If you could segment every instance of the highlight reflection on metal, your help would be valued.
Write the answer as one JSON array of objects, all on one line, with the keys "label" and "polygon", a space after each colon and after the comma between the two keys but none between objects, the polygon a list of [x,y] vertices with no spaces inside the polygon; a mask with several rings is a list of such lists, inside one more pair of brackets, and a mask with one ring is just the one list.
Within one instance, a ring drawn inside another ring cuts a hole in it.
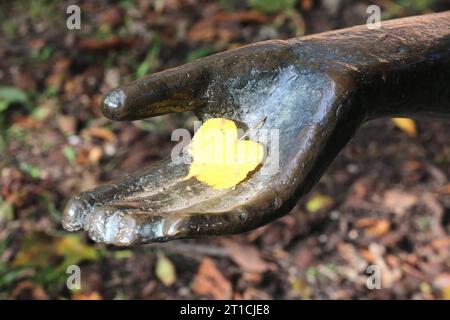
[{"label": "highlight reflection on metal", "polygon": [[275,40],[258,43],[211,56],[179,67],[158,73],[113,90],[104,98],[103,113],[113,120],[135,120],[172,112],[194,111],[200,118],[221,117],[232,119],[250,128],[255,126],[265,117],[264,129],[279,129],[279,171],[272,174],[262,174],[259,169],[250,178],[231,189],[215,190],[193,179],[184,180],[190,166],[173,164],[169,159],[143,169],[122,179],[80,194],[71,200],[64,211],[63,227],[71,231],[85,229],[94,241],[122,245],[140,244],[179,238],[240,233],[265,224],[288,212],[300,196],[309,191],[329,164],[364,121],[381,116],[428,116],[441,118],[450,116],[450,12],[435,14],[383,22],[380,30],[370,30],[362,26],[283,41]]}]

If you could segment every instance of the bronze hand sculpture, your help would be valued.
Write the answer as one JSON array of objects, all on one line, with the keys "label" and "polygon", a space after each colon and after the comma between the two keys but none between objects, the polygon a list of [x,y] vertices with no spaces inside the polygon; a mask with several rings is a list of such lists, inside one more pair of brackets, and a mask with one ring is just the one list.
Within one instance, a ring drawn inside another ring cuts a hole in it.
[{"label": "bronze hand sculpture", "polygon": [[240,233],[263,225],[289,212],[298,198],[310,190],[326,168],[364,121],[383,116],[413,116],[450,117],[450,12],[440,13],[383,22],[380,30],[371,30],[362,26],[283,41],[274,40],[254,44],[201,59],[182,66],[155,74],[111,91],[104,99],[103,112],[107,117],[116,120],[136,120],[172,112],[194,111],[200,119],[219,117],[232,119],[253,128],[265,117],[264,128],[279,130],[279,170],[270,174],[254,173],[250,178],[230,189],[216,190],[193,179],[185,180],[190,165],[175,164],[169,159],[141,170],[122,179],[79,194],[69,202],[64,212],[63,227],[71,231],[85,229],[93,240],[118,245],[141,244],[180,238]]}]

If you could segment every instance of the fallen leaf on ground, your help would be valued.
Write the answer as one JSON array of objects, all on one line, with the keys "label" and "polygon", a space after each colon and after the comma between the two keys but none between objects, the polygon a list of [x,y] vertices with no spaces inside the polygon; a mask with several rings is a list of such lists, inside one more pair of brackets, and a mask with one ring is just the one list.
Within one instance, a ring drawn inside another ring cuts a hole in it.
[{"label": "fallen leaf on ground", "polygon": [[11,294],[11,298],[14,299],[29,299],[31,298],[35,300],[45,300],[49,299],[49,298],[47,294],[43,289],[43,288],[32,282],[27,280],[20,282],[14,289]]},{"label": "fallen leaf on ground", "polygon": [[442,299],[446,300],[450,300],[450,286],[448,286],[442,289],[441,290],[441,295]]},{"label": "fallen leaf on ground", "polygon": [[413,119],[403,118],[392,118],[394,125],[407,134],[412,137],[416,137],[417,135],[417,128],[416,124]]},{"label": "fallen leaf on ground", "polygon": [[101,300],[103,299],[101,295],[97,292],[78,292],[73,294],[71,299],[74,300]]},{"label": "fallen leaf on ground", "polygon": [[80,262],[85,260],[88,261],[94,261],[98,259],[98,251],[94,247],[86,245],[81,239],[79,235],[67,235],[58,239],[55,244],[55,248],[57,253],[65,258],[64,263],[66,265],[78,264]]},{"label": "fallen leaf on ground", "polygon": [[192,288],[195,293],[199,295],[206,296],[210,296],[215,299],[219,300],[222,299],[227,299],[231,298],[232,294],[232,289],[231,285],[229,281],[221,272],[217,267],[215,263],[212,259],[208,258],[204,258],[199,267]]},{"label": "fallen leaf on ground", "polygon": [[374,262],[375,258],[375,256],[367,249],[361,249],[359,253],[367,262],[372,263]]},{"label": "fallen leaf on ground", "polygon": [[139,39],[135,37],[125,38],[120,38],[116,36],[106,39],[97,39],[91,38],[81,39],[78,44],[79,48],[94,51],[104,51],[116,49],[127,48],[131,47],[135,45],[139,42]]},{"label": "fallen leaf on ground", "polygon": [[439,238],[432,240],[431,245],[433,248],[438,249],[445,249],[450,248],[450,236],[447,237]]},{"label": "fallen leaf on ground", "polygon": [[93,137],[108,141],[113,143],[116,141],[116,137],[112,131],[106,128],[100,127],[92,127],[83,131],[83,136]]},{"label": "fallen leaf on ground", "polygon": [[444,273],[439,275],[434,279],[433,284],[436,288],[440,289],[441,293],[441,298],[445,300],[450,300],[450,274],[448,273]]},{"label": "fallen leaf on ground", "polygon": [[338,251],[342,258],[348,262],[353,269],[357,272],[361,272],[365,270],[367,266],[367,262],[361,257],[354,246],[348,243],[339,243],[337,247]]},{"label": "fallen leaf on ground", "polygon": [[385,247],[379,244],[375,243],[371,243],[368,248],[370,252],[374,258],[374,264],[378,266],[380,269],[381,280],[381,284],[383,288],[390,288],[401,278],[402,274],[401,269],[397,267],[398,268],[390,268],[387,264],[384,258],[385,251],[386,251]]},{"label": "fallen leaf on ground", "polygon": [[95,165],[96,164],[99,162],[103,154],[103,152],[101,148],[97,146],[96,147],[92,147],[90,151],[89,152],[88,158],[90,163]]},{"label": "fallen leaf on ground", "polygon": [[355,181],[350,187],[345,201],[345,207],[357,207],[363,203],[365,199],[367,199],[369,195],[369,191],[373,189],[374,182],[372,178],[364,176]]},{"label": "fallen leaf on ground", "polygon": [[262,273],[270,269],[271,265],[263,260],[258,249],[252,245],[248,244],[239,244],[233,241],[228,240],[224,240],[222,243],[233,261],[245,271],[250,272]]},{"label": "fallen leaf on ground", "polygon": [[438,190],[438,193],[449,194],[450,194],[450,184],[447,184],[445,185]]},{"label": "fallen leaf on ground", "polygon": [[433,281],[433,285],[434,287],[442,289],[447,287],[450,288],[450,273],[442,273],[438,275],[437,275]]},{"label": "fallen leaf on ground", "polygon": [[68,266],[74,264],[78,264],[82,261],[94,261],[98,259],[98,252],[94,247],[86,245],[79,235],[67,235],[63,237],[56,238],[38,233],[31,235],[27,238],[25,240],[13,263],[14,266],[30,266],[38,268],[48,267],[55,257],[59,256],[63,258],[55,267],[55,272],[58,272]]},{"label": "fallen leaf on ground", "polygon": [[356,221],[355,225],[360,228],[364,228],[365,229],[365,233],[367,236],[378,237],[382,236],[388,232],[389,232],[390,228],[390,222],[386,219],[367,218],[363,218]]},{"label": "fallen leaf on ground", "polygon": [[62,133],[69,134],[75,132],[77,119],[74,117],[73,116],[59,115],[57,119],[58,125],[59,128]]},{"label": "fallen leaf on ground", "polygon": [[164,254],[160,253],[159,253],[157,257],[155,273],[158,279],[166,286],[170,286],[175,283],[176,279],[176,273],[175,268],[173,264]]},{"label": "fallen leaf on ground", "polygon": [[332,206],[334,202],[332,198],[326,195],[319,194],[315,194],[310,198],[306,204],[306,208],[309,212],[314,213],[322,209],[328,209]]},{"label": "fallen leaf on ground", "polygon": [[418,197],[414,194],[409,193],[394,189],[384,192],[383,204],[387,209],[397,214],[401,215],[403,214],[417,203]]},{"label": "fallen leaf on ground", "polygon": [[256,11],[243,11],[239,12],[220,12],[214,15],[210,15],[206,18],[201,20],[192,26],[188,33],[188,38],[194,41],[201,41],[210,42],[215,39],[219,39],[227,42],[233,39],[237,35],[233,31],[233,27],[238,29],[241,24],[260,23],[267,23],[270,19],[268,16]]}]

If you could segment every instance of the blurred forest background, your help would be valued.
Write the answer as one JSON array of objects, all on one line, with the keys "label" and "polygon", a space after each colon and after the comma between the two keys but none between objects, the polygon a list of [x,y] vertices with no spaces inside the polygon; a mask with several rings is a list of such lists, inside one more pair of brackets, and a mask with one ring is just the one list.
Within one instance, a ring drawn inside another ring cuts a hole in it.
[{"label": "blurred forest background", "polygon": [[[450,124],[421,119],[395,121],[382,119],[366,124],[340,155],[315,188],[284,218],[246,234],[219,238],[176,241],[166,244],[124,249],[95,244],[82,233],[67,233],[61,227],[61,211],[71,196],[168,156],[171,148],[170,133],[174,128],[190,126],[192,114],[169,115],[142,121],[115,123],[103,117],[99,109],[102,97],[108,90],[151,73],[252,42],[276,38],[285,39],[365,23],[367,5],[379,4],[384,19],[448,10],[450,1],[428,0],[375,0],[371,1],[323,0],[236,0],[206,1],[202,0],[40,1],[1,1],[0,13],[0,299],[164,299],[168,298],[259,299],[372,299],[385,298],[408,299],[450,299]],[[374,263],[382,267],[382,290],[369,290],[366,286],[366,266]],[[82,287],[78,292],[66,288],[66,267],[72,264],[81,265]],[[81,30],[66,29],[66,7],[76,3],[82,8]]]}]

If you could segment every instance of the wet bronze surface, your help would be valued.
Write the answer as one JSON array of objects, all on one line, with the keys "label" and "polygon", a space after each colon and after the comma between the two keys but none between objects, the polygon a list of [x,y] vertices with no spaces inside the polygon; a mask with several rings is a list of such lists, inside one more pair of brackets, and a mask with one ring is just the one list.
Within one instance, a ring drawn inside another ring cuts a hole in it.
[{"label": "wet bronze surface", "polygon": [[73,198],[65,208],[63,226],[70,231],[85,229],[94,241],[123,245],[140,244],[179,238],[239,233],[258,227],[287,213],[302,194],[308,192],[331,162],[364,121],[381,116],[425,116],[442,118],[450,116],[450,12],[383,22],[380,30],[369,30],[366,26],[362,26],[283,41],[275,40],[258,43],[204,58],[183,66],[158,73],[113,90],[104,98],[103,113],[113,120],[136,120],[166,113],[193,110],[200,118],[221,117],[235,120],[252,129],[265,117],[264,130],[277,129],[279,133],[279,169],[274,172],[264,170],[266,164],[249,178],[232,189],[215,190],[193,179],[184,180],[190,166],[173,164],[170,159],[160,162],[122,179],[83,193]]}]

